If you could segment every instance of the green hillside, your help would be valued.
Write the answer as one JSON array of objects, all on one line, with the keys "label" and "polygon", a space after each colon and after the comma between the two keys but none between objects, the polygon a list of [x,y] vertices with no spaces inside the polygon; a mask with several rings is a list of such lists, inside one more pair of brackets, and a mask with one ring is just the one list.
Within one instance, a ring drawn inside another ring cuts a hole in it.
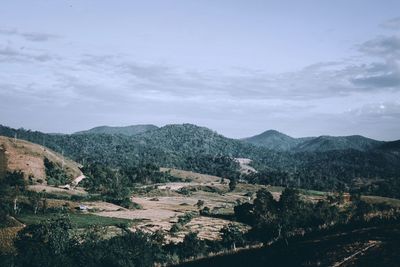
[{"label": "green hillside", "polygon": [[[368,185],[367,192],[392,197],[397,197],[396,190],[385,190],[390,187],[388,183],[399,180],[400,166],[400,155],[383,146],[381,142],[358,136],[344,137],[323,137],[312,139],[303,139],[303,150],[299,152],[293,151],[276,151],[244,142],[246,141],[227,138],[209,129],[190,124],[169,125],[133,136],[121,135],[95,134],[52,135],[21,129],[17,130],[4,126],[0,127],[0,135],[13,137],[16,133],[18,138],[44,145],[58,152],[63,152],[67,156],[84,165],[98,163],[106,167],[116,169],[124,169],[149,164],[161,167],[169,167],[215,175],[238,177],[238,164],[234,161],[234,157],[248,158],[252,160],[252,166],[259,172],[242,178],[252,182],[285,186],[300,186],[306,189],[328,190],[358,188]],[[274,137],[283,135],[273,133]],[[378,187],[370,186],[372,182]],[[290,140],[289,136],[283,139]]]},{"label": "green hillside", "polygon": [[75,134],[120,134],[124,135],[131,136],[137,135],[145,132],[154,130],[159,128],[157,126],[149,124],[144,124],[146,125],[134,125],[121,127],[101,126],[90,129],[89,130],[76,132]]},{"label": "green hillside", "polygon": [[259,146],[274,150],[283,151],[289,151],[295,148],[298,144],[302,142],[300,139],[297,139],[289,136],[280,132],[273,130],[269,130],[257,135],[251,137],[243,139],[243,141]]}]

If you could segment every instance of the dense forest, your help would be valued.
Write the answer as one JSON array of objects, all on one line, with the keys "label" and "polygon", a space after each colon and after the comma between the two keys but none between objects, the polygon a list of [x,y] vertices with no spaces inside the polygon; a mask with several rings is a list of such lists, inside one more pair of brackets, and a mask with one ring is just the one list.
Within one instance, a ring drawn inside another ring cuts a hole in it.
[{"label": "dense forest", "polygon": [[[397,198],[400,190],[391,190],[387,192],[383,189],[390,186],[389,181],[397,187],[400,170],[400,156],[398,146],[395,141],[384,143],[368,139],[355,137],[337,139],[340,148],[354,140],[349,149],[318,150],[297,152],[273,150],[251,144],[242,140],[229,139],[209,129],[189,124],[169,125],[134,135],[114,134],[91,134],[54,135],[22,129],[14,129],[3,126],[0,127],[0,135],[19,138],[43,145],[59,152],[84,165],[89,165],[99,163],[107,167],[122,170],[151,164],[157,167],[171,167],[233,178],[239,178],[239,167],[233,158],[240,157],[252,159],[252,165],[258,172],[240,178],[255,183],[289,186],[296,186],[308,189],[314,189],[331,191],[357,189],[367,193],[373,193]],[[329,138],[329,145],[336,139]],[[315,138],[314,143],[321,139]]]}]

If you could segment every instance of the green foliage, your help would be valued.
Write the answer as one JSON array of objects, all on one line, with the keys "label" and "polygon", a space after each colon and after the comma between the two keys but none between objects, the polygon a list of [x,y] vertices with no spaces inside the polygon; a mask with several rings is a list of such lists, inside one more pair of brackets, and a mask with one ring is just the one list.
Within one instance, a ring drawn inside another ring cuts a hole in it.
[{"label": "green foliage", "polygon": [[235,207],[235,214],[238,219],[253,226],[251,233],[256,239],[266,242],[276,239],[282,239],[287,240],[297,229],[313,228],[317,228],[324,225],[329,225],[339,220],[338,211],[337,207],[326,202],[320,202],[315,205],[311,203],[303,201],[300,197],[299,193],[295,190],[287,187],[282,193],[279,202],[275,200],[270,192],[265,189],[259,190],[253,204],[247,203],[241,204]]},{"label": "green foliage", "polygon": [[198,238],[197,233],[191,232],[186,235],[185,236],[183,240],[184,241],[179,244],[179,254],[180,258],[185,259],[186,259],[197,256],[203,255],[206,251],[206,243],[202,240]]},{"label": "green foliage", "polygon": [[66,254],[71,248],[73,244],[71,241],[71,236],[70,232],[71,226],[69,219],[66,217],[47,221],[41,224],[37,224],[29,225],[19,232],[15,245],[17,249],[19,257],[18,258],[18,262],[20,266],[56,266],[61,263],[65,264],[67,267],[71,264]]},{"label": "green foliage", "polygon": [[185,214],[178,216],[178,221],[171,226],[170,233],[175,234],[183,230],[185,225],[189,223],[195,216],[195,213],[191,212],[186,212]]},{"label": "green foliage", "polygon": [[160,236],[158,233],[152,234],[145,233],[140,231],[134,232],[125,232],[123,235],[117,236],[107,240],[100,240],[95,236],[85,242],[74,250],[74,257],[77,266],[144,266],[142,267],[153,266],[155,262],[163,262],[165,258],[165,254],[162,248],[162,238],[160,241]]},{"label": "green foliage", "polygon": [[20,195],[25,191],[25,182],[24,177],[22,172],[18,171],[11,172],[6,172],[6,175],[0,181],[0,227],[7,225],[7,219],[10,214],[14,215],[19,213],[20,209],[19,200]]},{"label": "green foliage", "polygon": [[64,171],[64,170],[54,163],[47,158],[45,157],[44,159],[44,163],[47,180],[48,185],[56,185],[54,186],[64,185],[68,183],[69,179],[67,175]]},{"label": "green foliage", "polygon": [[205,216],[209,216],[211,212],[209,207],[205,206],[207,207],[205,207],[201,210],[200,211],[200,215]]},{"label": "green foliage", "polygon": [[233,177],[233,179],[232,177],[229,183],[229,190],[231,191],[235,190],[236,186],[237,186],[237,182],[236,178]]},{"label": "green foliage", "polygon": [[29,225],[19,232],[15,245],[18,251],[18,255],[15,259],[17,266],[108,266],[153,266],[155,262],[163,262],[165,255],[162,246],[163,239],[160,233],[149,234],[138,231],[133,233],[125,231],[123,234],[107,239],[103,238],[101,228],[97,227],[93,227],[81,235],[77,235],[73,234],[73,227],[68,217],[60,217],[37,224]]},{"label": "green foliage", "polygon": [[339,209],[338,204],[340,200],[332,203],[332,199],[326,200],[322,200],[316,203],[303,201],[297,190],[286,188],[282,193],[279,202],[275,200],[270,192],[264,189],[259,190],[253,204],[249,203],[245,203],[237,205],[234,210],[237,219],[252,226],[249,236],[260,241],[267,242],[281,240],[287,241],[290,237],[300,233],[316,231],[322,229],[331,228],[338,225],[352,225],[350,224],[364,225],[371,220],[370,215],[375,213],[384,212],[395,215],[392,218],[397,218],[393,208],[385,205],[372,205],[367,203],[359,198],[354,198],[350,204]]},{"label": "green foliage", "polygon": [[242,245],[244,241],[244,236],[242,232],[238,226],[234,224],[230,223],[222,228],[220,231],[222,241],[226,248],[232,249],[236,249],[236,245]]},{"label": "green foliage", "polygon": [[[400,167],[400,156],[396,142],[374,144],[356,136],[332,141],[330,137],[322,137],[315,140],[311,147],[327,144],[327,148],[317,149],[303,149],[297,152],[269,150],[263,147],[257,147],[241,141],[226,138],[208,129],[188,124],[182,125],[170,125],[134,136],[99,134],[51,135],[21,129],[17,130],[6,127],[0,125],[0,134],[12,137],[16,134],[20,138],[41,144],[45,140],[46,146],[59,152],[63,150],[66,155],[79,162],[86,164],[98,164],[125,174],[134,173],[129,169],[151,163],[156,166],[172,167],[221,176],[230,179],[238,176],[238,163],[232,159],[236,157],[243,157],[252,159],[252,165],[259,171],[244,177],[248,182],[280,186],[319,190],[348,190],[352,188],[359,188],[362,192],[367,193],[393,197],[399,197],[400,187],[399,179]],[[136,177],[135,175],[129,179],[142,183],[152,182],[160,178],[144,178],[147,176]],[[354,183],[354,179],[362,177],[362,185]],[[371,178],[376,182],[370,183]]]},{"label": "green foliage", "polygon": [[178,216],[178,223],[182,225],[185,225],[191,221],[195,216],[196,215],[192,212],[187,212],[183,215]]},{"label": "green foliage", "polygon": [[140,183],[157,183],[171,181],[175,181],[176,178],[172,177],[169,173],[160,172],[158,167],[151,164],[147,164],[134,167],[128,167],[121,169],[113,169],[98,163],[86,165],[83,170],[87,178],[83,180],[83,186],[87,188],[90,193],[98,193],[116,200],[115,202],[126,202],[126,198],[129,197],[130,191],[135,186]]},{"label": "green foliage", "polygon": [[[136,222],[135,221],[126,219],[109,217],[99,216],[93,214],[73,213],[68,214],[68,220],[72,226],[78,228],[89,228],[94,225],[101,226],[129,226]],[[28,225],[32,225],[46,223],[46,221],[52,220],[60,216],[60,213],[55,213],[50,212],[43,214],[21,214],[17,216],[18,220]],[[65,212],[64,215],[67,215]]]},{"label": "green foliage", "polygon": [[198,208],[199,209],[204,206],[205,202],[202,200],[198,200],[196,204],[196,205]]},{"label": "green foliage", "polygon": [[175,223],[171,226],[170,231],[170,233],[173,234],[175,234],[181,231],[182,231],[183,227],[183,225],[179,223]]},{"label": "green foliage", "polygon": [[74,134],[101,134],[118,135],[116,134],[123,135],[132,136],[140,134],[149,131],[153,130],[158,129],[158,127],[154,125],[131,125],[133,126],[118,127],[102,126],[96,127],[86,131],[81,131]]}]

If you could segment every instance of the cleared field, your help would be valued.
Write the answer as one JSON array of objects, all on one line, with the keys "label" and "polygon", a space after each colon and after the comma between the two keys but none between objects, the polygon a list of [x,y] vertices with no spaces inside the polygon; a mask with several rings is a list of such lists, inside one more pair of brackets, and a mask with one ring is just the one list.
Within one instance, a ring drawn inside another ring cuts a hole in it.
[{"label": "cleared field", "polygon": [[[164,172],[168,172],[173,176],[180,178],[183,180],[187,180],[191,182],[204,183],[218,183],[221,181],[221,177],[203,174],[183,170],[168,168],[160,168],[160,171]],[[229,179],[225,179],[224,178],[225,182],[229,183]]]},{"label": "cleared field", "polygon": [[[190,231],[194,231],[198,232],[200,237],[206,239],[215,239],[219,238],[219,232],[222,227],[233,222],[228,220],[217,218],[206,217],[198,215],[199,209],[196,204],[199,200],[204,200],[204,206],[208,207],[212,210],[221,210],[221,214],[224,213],[232,214],[234,204],[238,198],[242,198],[242,196],[233,193],[228,195],[221,195],[213,193],[198,191],[189,196],[155,197],[157,198],[145,197],[131,197],[132,201],[141,205],[144,209],[134,210],[118,209],[120,210],[104,209],[103,211],[95,213],[96,215],[110,217],[121,218],[133,220],[143,220],[134,226],[146,231],[153,232],[157,230],[162,230],[168,235],[168,240],[177,241],[181,241],[186,233]],[[178,233],[171,235],[167,234],[173,225],[178,221],[178,217],[192,211],[196,216],[182,229]]]},{"label": "cleared field", "polygon": [[[43,161],[45,157],[59,166],[64,166],[64,170],[71,180],[71,181],[82,174],[76,162],[65,158],[61,155],[45,147],[22,140],[15,140],[11,138],[0,136],[0,145],[2,148],[2,160],[4,165],[4,160],[6,163],[6,171],[23,171],[25,178],[32,177],[34,183],[41,179],[43,184],[46,184],[46,177],[44,163]],[[2,168],[4,173],[4,166]]]},{"label": "cleared field", "polygon": [[391,198],[376,196],[364,196],[360,197],[365,201],[372,204],[385,204],[390,205],[396,207],[400,207],[400,200]]},{"label": "cleared field", "polygon": [[[174,182],[142,186],[131,196],[131,201],[140,205],[141,209],[127,209],[114,204],[102,201],[76,201],[57,199],[48,199],[48,207],[65,207],[72,212],[81,204],[87,206],[89,212],[85,214],[79,213],[72,213],[70,216],[73,223],[80,228],[84,228],[94,224],[105,226],[113,226],[121,224],[130,225],[132,230],[139,229],[152,232],[162,230],[169,241],[179,242],[190,231],[198,232],[199,238],[214,240],[219,238],[221,228],[230,223],[230,219],[234,213],[234,207],[239,202],[252,202],[256,196],[257,191],[264,188],[271,192],[275,199],[279,199],[284,187],[238,183],[234,191],[229,191],[228,180],[221,181],[220,177],[201,174],[180,170],[163,168],[162,171],[169,171],[173,176],[181,178],[183,182]],[[89,196],[84,190],[79,188],[67,190],[43,185],[34,185],[29,188],[38,192],[45,190],[49,193],[62,196]],[[329,193],[318,191],[300,189],[300,192],[305,199],[312,201],[316,201],[326,198]],[[379,197],[363,196],[364,200],[371,203],[385,203],[400,206],[400,200]],[[171,233],[170,229],[178,222],[178,217],[191,212],[194,217],[186,224],[180,226],[177,232]],[[25,223],[34,223],[49,217],[46,215],[35,216],[31,215],[25,215],[18,219]],[[208,208],[214,217],[200,216],[199,212],[204,207]],[[245,231],[247,226],[236,223]]]},{"label": "cleared field", "polygon": [[82,188],[64,189],[60,187],[51,186],[45,185],[31,185],[27,186],[28,190],[34,191],[37,192],[43,192],[60,195],[69,195],[67,196],[75,195],[82,196],[86,196],[89,194]]}]

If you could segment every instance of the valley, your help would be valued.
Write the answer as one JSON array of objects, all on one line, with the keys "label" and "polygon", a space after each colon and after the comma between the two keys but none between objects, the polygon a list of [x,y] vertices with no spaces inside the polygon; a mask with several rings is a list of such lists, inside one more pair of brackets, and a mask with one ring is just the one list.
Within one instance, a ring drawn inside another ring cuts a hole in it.
[{"label": "valley", "polygon": [[[72,234],[66,239],[87,245],[88,253],[93,249],[90,238],[94,238],[99,245],[129,238],[143,238],[145,244],[158,247],[162,252],[164,264],[193,266],[226,265],[239,266],[250,257],[257,257],[261,267],[266,261],[276,262],[284,255],[291,255],[284,263],[305,266],[325,265],[346,266],[363,261],[373,253],[384,254],[389,262],[395,261],[395,254],[389,249],[394,241],[386,238],[389,233],[395,234],[400,217],[400,202],[397,198],[399,155],[395,145],[353,137],[328,138],[329,143],[319,141],[325,137],[295,141],[296,145],[287,145],[289,136],[277,137],[278,132],[267,132],[268,141],[260,146],[241,140],[228,139],[208,129],[191,125],[170,125],[161,128],[147,127],[104,128],[68,135],[49,135],[42,133],[0,127],[0,133],[11,137],[0,137],[3,199],[10,206],[4,206],[0,242],[6,257],[19,250],[26,230],[29,237],[36,227],[61,227],[68,221],[68,229],[61,232]],[[320,253],[311,255],[305,252],[323,246]],[[151,253],[148,264],[161,263]],[[50,148],[21,139],[46,143]],[[83,248],[71,246],[69,254]],[[272,150],[264,145],[279,142]],[[117,246],[128,246],[129,240]],[[329,258],[323,258],[322,253],[330,254]],[[387,190],[387,184],[391,183],[391,190]]]}]

